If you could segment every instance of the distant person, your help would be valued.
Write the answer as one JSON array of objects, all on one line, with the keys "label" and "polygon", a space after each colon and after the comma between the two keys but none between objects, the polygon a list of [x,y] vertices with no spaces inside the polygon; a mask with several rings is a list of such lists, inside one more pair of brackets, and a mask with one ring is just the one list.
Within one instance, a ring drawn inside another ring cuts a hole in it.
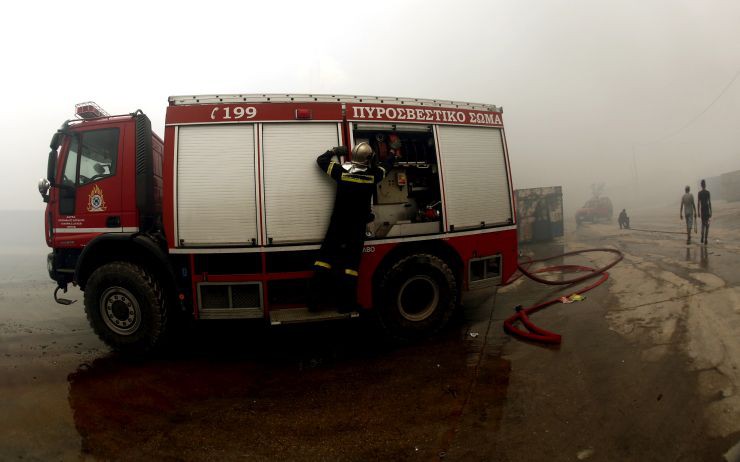
[{"label": "distant person", "polygon": [[626,213],[626,209],[623,209],[620,213],[618,217],[618,223],[620,227],[620,229],[629,229],[629,218]]},{"label": "distant person", "polygon": [[697,214],[696,208],[693,195],[690,192],[690,186],[685,186],[685,193],[682,197],[681,202],[680,217],[683,221],[685,213],[687,232],[687,244],[691,244],[691,231],[694,226]]},{"label": "distant person", "polygon": [[702,224],[701,231],[701,243],[706,244],[708,243],[708,232],[712,211],[710,193],[706,188],[706,183],[703,178],[701,181],[701,186],[702,190],[698,192],[698,209]]}]

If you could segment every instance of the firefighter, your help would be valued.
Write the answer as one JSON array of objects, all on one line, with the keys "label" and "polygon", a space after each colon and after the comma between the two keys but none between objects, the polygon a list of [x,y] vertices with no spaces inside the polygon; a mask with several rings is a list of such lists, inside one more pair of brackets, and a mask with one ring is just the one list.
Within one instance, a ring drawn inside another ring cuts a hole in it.
[{"label": "firefighter", "polygon": [[365,237],[366,225],[371,219],[371,200],[376,189],[375,185],[383,179],[394,163],[395,155],[389,156],[383,166],[377,165],[373,150],[368,143],[362,142],[353,147],[350,167],[348,171],[337,161],[332,160],[335,155],[338,159],[347,154],[347,147],[336,147],[317,157],[317,165],[337,183],[337,190],[329,226],[317,259],[314,264],[315,271],[311,289],[309,309],[316,311],[322,308],[328,303],[336,300],[340,312],[348,312],[358,309],[356,295],[359,266]]},{"label": "firefighter", "polygon": [[618,217],[618,222],[620,229],[629,229],[629,218],[627,214],[626,213],[626,209],[623,209],[620,213]]}]

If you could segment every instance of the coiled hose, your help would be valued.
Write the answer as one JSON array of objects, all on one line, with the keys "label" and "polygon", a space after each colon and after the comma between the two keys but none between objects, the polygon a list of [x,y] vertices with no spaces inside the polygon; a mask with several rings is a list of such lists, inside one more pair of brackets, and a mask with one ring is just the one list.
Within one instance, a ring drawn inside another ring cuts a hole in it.
[{"label": "coiled hose", "polygon": [[[584,293],[598,286],[607,280],[609,276],[607,271],[623,259],[623,255],[619,250],[607,248],[597,248],[569,252],[536,260],[530,260],[524,264],[518,263],[518,273],[504,285],[512,283],[523,275],[537,282],[548,285],[573,285],[599,276],[595,282],[567,296],[579,293]],[[560,344],[563,336],[538,327],[530,320],[529,316],[534,313],[558,302],[562,297],[558,297],[523,309],[520,305],[515,308],[516,312],[503,322],[504,330],[509,334],[526,340],[549,344]],[[533,264],[545,262],[558,258],[597,252],[613,253],[617,257],[608,264],[599,268],[577,265],[560,265],[545,267],[530,272],[529,269]],[[538,274],[554,272],[575,273],[586,272],[585,275],[562,281],[555,281],[536,276]],[[518,321],[528,330],[523,330],[516,326]]]}]

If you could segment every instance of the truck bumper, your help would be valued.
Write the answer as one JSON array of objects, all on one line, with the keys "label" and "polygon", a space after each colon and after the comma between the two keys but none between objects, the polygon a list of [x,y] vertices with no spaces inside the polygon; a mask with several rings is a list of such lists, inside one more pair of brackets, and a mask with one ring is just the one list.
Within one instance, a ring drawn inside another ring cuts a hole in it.
[{"label": "truck bumper", "polygon": [[55,250],[47,255],[47,270],[51,279],[57,282],[60,287],[74,281],[75,268],[71,260],[77,261],[75,257],[71,259],[69,254]]}]

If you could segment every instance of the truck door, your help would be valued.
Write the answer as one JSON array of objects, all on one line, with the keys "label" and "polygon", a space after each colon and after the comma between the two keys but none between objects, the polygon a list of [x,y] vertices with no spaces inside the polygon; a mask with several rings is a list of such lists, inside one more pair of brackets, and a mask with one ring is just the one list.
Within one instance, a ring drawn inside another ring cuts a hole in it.
[{"label": "truck door", "polygon": [[67,143],[67,151],[61,171],[59,191],[58,213],[54,221],[54,247],[80,247],[100,233],[124,231],[121,219],[121,153],[123,149],[123,126],[111,126],[104,128],[75,132]]}]

